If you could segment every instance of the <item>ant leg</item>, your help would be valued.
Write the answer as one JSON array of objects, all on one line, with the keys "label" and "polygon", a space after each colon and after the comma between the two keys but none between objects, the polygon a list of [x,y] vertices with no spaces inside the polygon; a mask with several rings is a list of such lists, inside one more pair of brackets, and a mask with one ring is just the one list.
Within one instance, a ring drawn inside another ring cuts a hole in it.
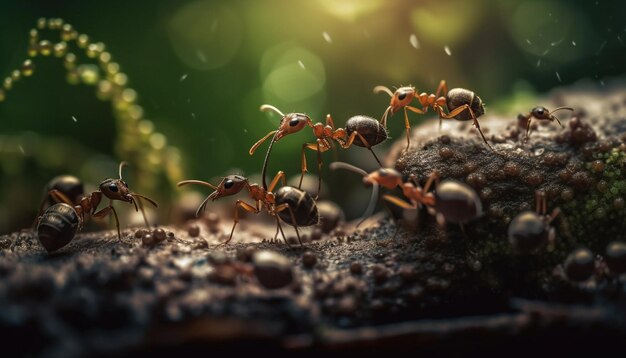
[{"label": "ant leg", "polygon": [[292,220],[292,225],[295,229],[298,240],[300,244],[300,246],[303,246],[299,232],[297,223],[295,215],[289,204],[285,203],[285,204],[278,205],[275,210],[276,213],[278,213],[288,209]]},{"label": "ant leg", "polygon": [[417,209],[418,205],[416,203],[410,204],[399,198],[388,194],[384,194],[386,195],[383,195],[383,199],[404,209]]},{"label": "ant leg", "polygon": [[114,216],[118,233],[118,238],[121,242],[121,234],[118,215],[117,214],[113,206],[112,205],[112,201],[110,201],[109,206],[106,207],[99,211],[92,214],[92,216],[97,218],[101,218],[105,216],[111,212],[115,215]]},{"label": "ant leg", "polygon": [[273,190],[279,182],[281,179],[284,187],[286,184],[285,174],[283,171],[279,171],[275,176],[269,186],[267,190],[270,192],[274,191]]},{"label": "ant leg", "polygon": [[371,152],[375,159],[382,168],[383,166],[381,162],[374,152],[372,147],[369,143],[361,134],[357,132],[353,132],[353,134],[356,133],[356,134],[368,150]]},{"label": "ant leg", "polygon": [[561,212],[559,208],[555,208],[552,212],[548,219],[546,223],[549,224],[561,214]]},{"label": "ant leg", "polygon": [[316,195],[314,199],[316,202],[318,199],[321,191],[322,179],[322,175],[321,170],[322,172],[322,161],[320,145],[319,140],[317,142],[317,146],[316,150],[317,150],[318,171],[318,190]]},{"label": "ant leg", "polygon": [[289,246],[291,246],[287,240],[281,225],[280,223],[280,219],[276,216],[277,224],[277,231],[276,236],[278,232],[279,229],[285,243]]},{"label": "ant leg", "polygon": [[304,176],[308,171],[306,158],[305,149],[311,145],[315,145],[311,143],[305,143],[302,145],[301,156],[301,161],[302,159],[301,168],[301,177],[299,182],[298,189],[301,189],[302,184]]},{"label": "ant leg", "polygon": [[433,182],[436,181],[438,184],[439,178],[439,174],[437,171],[433,171],[429,176],[429,177],[423,189],[423,192],[426,193],[428,192]]},{"label": "ant leg", "polygon": [[530,131],[531,131],[531,127],[532,117],[529,117],[527,121],[526,135],[525,140],[526,141],[530,140],[529,139]]},{"label": "ant leg", "polygon": [[234,223],[228,240],[220,245],[225,245],[229,242],[231,241],[236,226],[239,221],[239,212],[238,208],[240,207],[249,212],[258,213],[258,209],[247,203],[241,200],[237,200],[235,204]]},{"label": "ant leg", "polygon": [[451,119],[455,117],[464,111],[469,111],[472,120],[474,125],[479,132],[486,145],[493,151],[496,151],[492,147],[487,141],[481,129],[478,121],[474,113],[468,104],[465,104],[455,109],[446,115],[440,108],[440,117],[444,119]]},{"label": "ant leg", "polygon": [[410,110],[414,112],[420,114],[424,114],[425,112],[424,111],[412,106],[405,106],[404,109],[405,124],[405,128],[407,136],[407,151],[410,145],[410,123],[408,119],[408,114],[407,110]]},{"label": "ant leg", "polygon": [[441,80],[439,84],[436,92],[435,97],[438,98],[442,96],[446,96],[448,92],[448,88],[445,80]]}]

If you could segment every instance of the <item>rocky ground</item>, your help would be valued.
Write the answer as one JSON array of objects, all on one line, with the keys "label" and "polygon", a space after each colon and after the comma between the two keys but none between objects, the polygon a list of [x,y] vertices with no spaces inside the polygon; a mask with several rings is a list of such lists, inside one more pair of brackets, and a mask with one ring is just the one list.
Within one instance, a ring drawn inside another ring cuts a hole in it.
[{"label": "rocky ground", "polygon": [[[541,104],[549,108],[565,104],[577,108],[571,119],[564,115],[564,130],[553,124],[537,126],[526,145],[516,117],[485,116],[480,123],[497,152],[491,152],[467,124],[450,121],[450,127],[439,134],[436,121],[415,130],[411,150],[404,152],[405,139],[401,138],[386,161],[405,174],[416,174],[422,183],[434,169],[443,177],[464,181],[477,190],[483,203],[485,215],[465,226],[465,235],[456,224],[440,228],[427,212],[420,213],[416,224],[401,220],[409,229],[397,230],[395,221],[379,213],[357,230],[349,224],[308,231],[303,248],[264,238],[274,237],[273,223],[243,221],[230,245],[217,246],[231,229],[231,220],[214,213],[180,227],[161,227],[149,233],[136,229],[124,229],[121,242],[113,231],[81,233],[67,246],[49,255],[29,230],[0,237],[0,335],[5,353],[27,355],[141,354],[195,352],[214,349],[312,352],[353,350],[365,353],[372,348],[420,350],[424,352],[483,352],[506,347],[520,352],[549,343],[559,353],[578,350],[587,343],[598,349],[621,343],[626,335],[626,279],[607,266],[606,248],[613,240],[625,240],[626,218],[623,202],[626,195],[626,87],[618,86],[589,94],[589,90],[570,89],[555,93]],[[558,206],[563,213],[554,223],[556,242],[526,256],[511,251],[506,232],[509,223],[520,211],[534,208],[534,191],[546,191],[550,210]],[[563,263],[573,250],[584,245],[592,251],[590,262]]]}]

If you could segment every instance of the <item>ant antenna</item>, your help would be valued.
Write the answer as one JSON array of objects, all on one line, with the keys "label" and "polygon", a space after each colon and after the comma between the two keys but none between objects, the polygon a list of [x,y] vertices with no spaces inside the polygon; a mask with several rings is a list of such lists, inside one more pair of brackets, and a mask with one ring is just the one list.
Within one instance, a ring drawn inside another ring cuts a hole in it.
[{"label": "ant antenna", "polygon": [[278,109],[274,106],[268,104],[264,104],[260,106],[260,110],[264,112],[270,111],[275,113],[282,117],[286,116]]},{"label": "ant antenna", "polygon": [[[375,181],[372,185],[372,191],[369,202],[365,212],[363,213],[362,218],[357,225],[357,228],[370,216],[372,215],[375,209],[376,203],[378,197],[379,189],[379,185]],[[329,168],[332,170],[342,169],[354,172],[364,177],[368,175],[368,173],[362,169],[347,163],[343,162],[334,162],[329,165]]]},{"label": "ant antenna", "polygon": [[562,125],[558,117],[555,116],[554,113],[560,110],[567,110],[574,111],[574,109],[570,107],[559,107],[557,108],[549,113],[549,114],[551,118],[556,120],[562,128]]},{"label": "ant antenna", "polygon": [[122,161],[119,166],[118,172],[120,181],[121,180],[123,180],[122,172],[124,167],[128,166],[128,163],[126,161]]}]

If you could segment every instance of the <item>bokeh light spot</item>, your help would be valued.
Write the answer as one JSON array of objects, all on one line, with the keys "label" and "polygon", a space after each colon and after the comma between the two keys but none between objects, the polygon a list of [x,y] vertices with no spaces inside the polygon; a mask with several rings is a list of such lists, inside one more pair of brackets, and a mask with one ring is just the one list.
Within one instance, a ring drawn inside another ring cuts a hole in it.
[{"label": "bokeh light spot", "polygon": [[175,52],[183,63],[192,68],[200,70],[208,70],[221,67],[228,63],[237,52],[241,44],[243,33],[243,25],[241,19],[236,13],[226,6],[209,1],[198,1],[186,5],[175,13],[170,22],[170,40]]}]

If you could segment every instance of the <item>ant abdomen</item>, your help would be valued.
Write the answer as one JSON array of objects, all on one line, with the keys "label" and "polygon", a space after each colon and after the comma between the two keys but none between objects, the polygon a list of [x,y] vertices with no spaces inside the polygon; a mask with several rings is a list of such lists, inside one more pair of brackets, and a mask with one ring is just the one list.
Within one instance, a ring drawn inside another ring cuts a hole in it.
[{"label": "ant abdomen", "polygon": [[[368,143],[370,147],[381,143],[386,140],[388,136],[385,127],[377,120],[371,117],[360,115],[351,117],[347,120],[345,128],[348,136],[355,132],[359,133]],[[368,147],[361,139],[359,136],[355,136],[353,144],[362,147]]]},{"label": "ant abdomen", "polygon": [[437,186],[435,196],[436,198],[434,207],[437,213],[443,216],[446,222],[455,223],[465,223],[477,218],[482,215],[482,204],[476,192],[466,184],[451,180],[447,180]]},{"label": "ant abdomen", "polygon": [[77,177],[70,175],[60,175],[50,180],[46,186],[44,191],[44,195],[48,197],[48,204],[53,205],[58,202],[47,194],[52,190],[57,190],[63,194],[73,202],[78,203],[80,198],[84,195],[84,187],[82,182]]},{"label": "ant abdomen", "polygon": [[43,247],[49,252],[55,251],[68,244],[75,236],[79,228],[80,220],[74,208],[68,204],[62,203],[58,203],[49,207],[40,218],[37,227],[37,232],[38,238]]},{"label": "ant abdomen", "polygon": [[508,235],[510,244],[517,253],[526,254],[530,253],[548,243],[550,234],[549,227],[541,217],[537,213],[530,211],[525,211],[516,216],[509,225],[508,230]]},{"label": "ant abdomen", "polygon": [[[446,104],[450,113],[457,108],[467,104],[473,112],[476,118],[481,117],[484,113],[484,108],[482,100],[472,91],[461,88],[454,88],[449,90],[446,96]],[[463,121],[472,120],[470,112],[466,110],[464,110],[454,117],[457,120]]]},{"label": "ant abdomen", "polygon": [[[306,192],[290,186],[284,186],[275,191],[275,197],[276,205],[288,204],[294,215],[297,226],[310,226],[318,224],[319,220],[319,215],[315,199]],[[277,213],[281,220],[293,226],[293,220],[289,209],[285,209]]]}]

